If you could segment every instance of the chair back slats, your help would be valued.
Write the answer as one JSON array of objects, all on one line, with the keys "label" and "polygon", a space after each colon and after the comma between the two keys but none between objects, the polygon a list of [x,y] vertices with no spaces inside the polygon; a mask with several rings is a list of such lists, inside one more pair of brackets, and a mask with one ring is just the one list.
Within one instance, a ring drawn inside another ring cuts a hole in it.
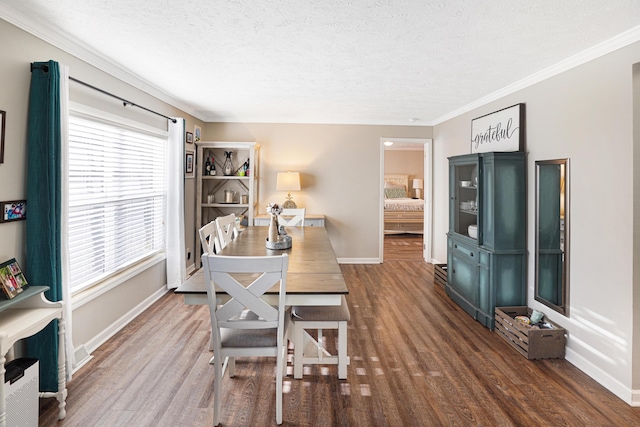
[{"label": "chair back slats", "polygon": [[219,245],[217,234],[217,226],[214,220],[199,229],[199,234],[203,253],[217,253],[217,248]]},{"label": "chair back slats", "polygon": [[225,216],[217,217],[215,221],[217,228],[217,233],[219,246],[219,250],[215,253],[218,253],[227,246],[227,244],[237,237],[238,233],[236,226],[235,214],[234,213]]},{"label": "chair back slats", "polygon": [[[284,309],[284,300],[286,293],[286,272],[288,268],[288,255],[256,257],[235,257],[206,254],[202,257],[205,270],[206,285],[210,306],[214,308],[212,314],[212,326],[214,330],[221,327],[239,329],[255,329],[274,328],[278,327],[279,319]],[[274,307],[265,302],[262,298],[265,292],[279,284],[279,307]],[[216,301],[215,286],[228,293],[229,301],[218,307]],[[255,314],[255,316],[242,315],[247,310]],[[242,276],[242,283],[237,279]]]},{"label": "chair back slats", "polygon": [[[227,292],[233,299],[218,309],[217,314],[218,322],[224,322],[239,316],[243,309],[245,308],[256,314],[259,318],[264,320],[265,324],[272,323],[263,327],[277,327],[277,320],[278,310],[265,302],[260,298],[265,292],[272,288],[280,279],[279,273],[264,273],[246,288],[229,274],[220,272],[212,272],[212,281],[219,287]],[[232,302],[236,304],[229,304]]]},{"label": "chair back slats", "polygon": [[306,208],[298,208],[294,209],[283,209],[282,212],[278,218],[278,224],[286,226],[304,226],[304,222],[306,213]]}]

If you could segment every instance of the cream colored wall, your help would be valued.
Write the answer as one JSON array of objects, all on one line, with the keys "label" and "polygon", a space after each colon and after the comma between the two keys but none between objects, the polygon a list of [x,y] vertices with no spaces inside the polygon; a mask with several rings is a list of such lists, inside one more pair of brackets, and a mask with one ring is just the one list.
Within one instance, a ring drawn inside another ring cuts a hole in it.
[{"label": "cream colored wall", "polygon": [[[633,368],[639,369],[638,355],[633,356],[634,326],[634,259],[633,231],[634,227],[634,156],[632,106],[632,66],[640,60],[640,46],[639,42],[549,79],[478,109],[436,126],[434,130],[434,205],[444,207],[447,203],[447,156],[470,153],[469,128],[471,119],[517,103],[526,103],[526,143],[528,154],[528,300],[529,306],[542,311],[550,318],[568,330],[567,359],[627,402],[631,402],[634,390],[638,390],[639,383],[632,383]],[[570,264],[570,317],[565,317],[534,301],[534,162],[540,159],[570,158],[571,195]],[[434,209],[434,258],[446,259],[446,233],[448,226],[446,209]]]},{"label": "cream colored wall", "polygon": [[632,381],[634,390],[640,390],[640,317],[639,310],[635,307],[640,307],[640,171],[640,150],[636,148],[640,146],[640,63],[636,63],[633,67],[633,166],[634,173],[633,180],[633,264],[633,306],[635,309],[633,315],[633,358],[632,362],[633,370]]},{"label": "cream colored wall", "polygon": [[[409,191],[411,197],[415,196],[415,191],[412,187],[412,179],[417,178],[424,179],[424,159],[422,145],[416,143],[420,148],[420,150],[385,150],[384,155],[384,170],[385,174],[389,173],[404,174],[409,174]],[[424,198],[424,190],[422,194]]]},{"label": "cream colored wall", "polygon": [[[187,130],[192,130],[194,125],[202,123],[161,101],[105,73],[0,19],[0,55],[0,80],[3,84],[0,94],[0,110],[6,111],[5,160],[0,166],[0,200],[25,199],[28,175],[26,170],[27,148],[27,119],[29,90],[31,74],[29,66],[31,62],[54,60],[70,67],[71,76],[149,108],[170,116],[179,116],[187,118]],[[99,344],[99,338],[108,336],[110,328],[139,308],[140,304],[149,303],[148,298],[161,292],[166,283],[165,264],[161,262],[147,271],[73,311],[73,337],[76,347],[87,344],[94,346]],[[157,127],[166,129],[166,120],[134,107],[124,108],[120,102],[70,81],[70,98],[72,102],[79,102]],[[25,221],[0,224],[0,261],[15,257],[21,264],[25,264]],[[194,205],[186,205],[186,230],[194,230]],[[187,180],[185,192],[193,200],[194,180]],[[193,248],[194,232],[188,231],[187,247]]]},{"label": "cream colored wall", "polygon": [[380,137],[413,138],[431,138],[430,127],[300,124],[209,123],[206,127],[204,135],[206,140],[237,141],[257,141],[260,145],[261,168],[259,201],[260,213],[265,213],[268,202],[283,202],[286,194],[274,191],[277,171],[300,171],[302,190],[292,195],[299,207],[305,207],[309,213],[326,215],[326,224],[336,256],[343,262],[356,259],[362,261],[378,259],[379,240],[380,162]]}]

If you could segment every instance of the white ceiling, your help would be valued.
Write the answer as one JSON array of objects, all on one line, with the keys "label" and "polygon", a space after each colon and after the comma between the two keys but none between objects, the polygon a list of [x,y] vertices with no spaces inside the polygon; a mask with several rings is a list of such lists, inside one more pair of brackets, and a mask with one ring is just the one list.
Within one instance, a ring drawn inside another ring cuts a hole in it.
[{"label": "white ceiling", "polygon": [[[513,90],[640,39],[640,0],[491,0],[33,0],[0,0],[0,16],[90,63],[206,121],[431,125]],[[32,58],[36,61],[56,58]]]}]

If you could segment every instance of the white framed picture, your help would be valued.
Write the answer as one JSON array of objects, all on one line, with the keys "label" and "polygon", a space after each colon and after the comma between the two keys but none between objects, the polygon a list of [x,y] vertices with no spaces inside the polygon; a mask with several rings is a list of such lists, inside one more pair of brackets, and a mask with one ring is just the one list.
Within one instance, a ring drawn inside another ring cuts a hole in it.
[{"label": "white framed picture", "polygon": [[524,151],[524,144],[525,104],[520,103],[472,120],[471,133],[471,153],[494,152],[505,152]]}]

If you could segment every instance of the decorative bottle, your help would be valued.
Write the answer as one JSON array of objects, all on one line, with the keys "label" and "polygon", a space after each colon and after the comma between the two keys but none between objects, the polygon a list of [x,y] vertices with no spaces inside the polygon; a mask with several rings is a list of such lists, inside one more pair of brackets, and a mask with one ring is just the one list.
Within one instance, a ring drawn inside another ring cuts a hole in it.
[{"label": "decorative bottle", "polygon": [[208,156],[205,164],[205,168],[204,175],[207,176],[211,174],[211,162],[209,157]]},{"label": "decorative bottle", "polygon": [[210,175],[214,176],[216,175],[215,160],[213,156],[211,159],[211,170]]},{"label": "decorative bottle", "polygon": [[223,167],[223,174],[226,176],[231,176],[233,173],[232,156],[233,152],[231,151],[226,151],[224,152],[226,157]]},{"label": "decorative bottle", "polygon": [[272,214],[270,223],[269,228],[269,232],[268,236],[269,242],[277,242],[278,240],[278,225],[277,216]]}]

